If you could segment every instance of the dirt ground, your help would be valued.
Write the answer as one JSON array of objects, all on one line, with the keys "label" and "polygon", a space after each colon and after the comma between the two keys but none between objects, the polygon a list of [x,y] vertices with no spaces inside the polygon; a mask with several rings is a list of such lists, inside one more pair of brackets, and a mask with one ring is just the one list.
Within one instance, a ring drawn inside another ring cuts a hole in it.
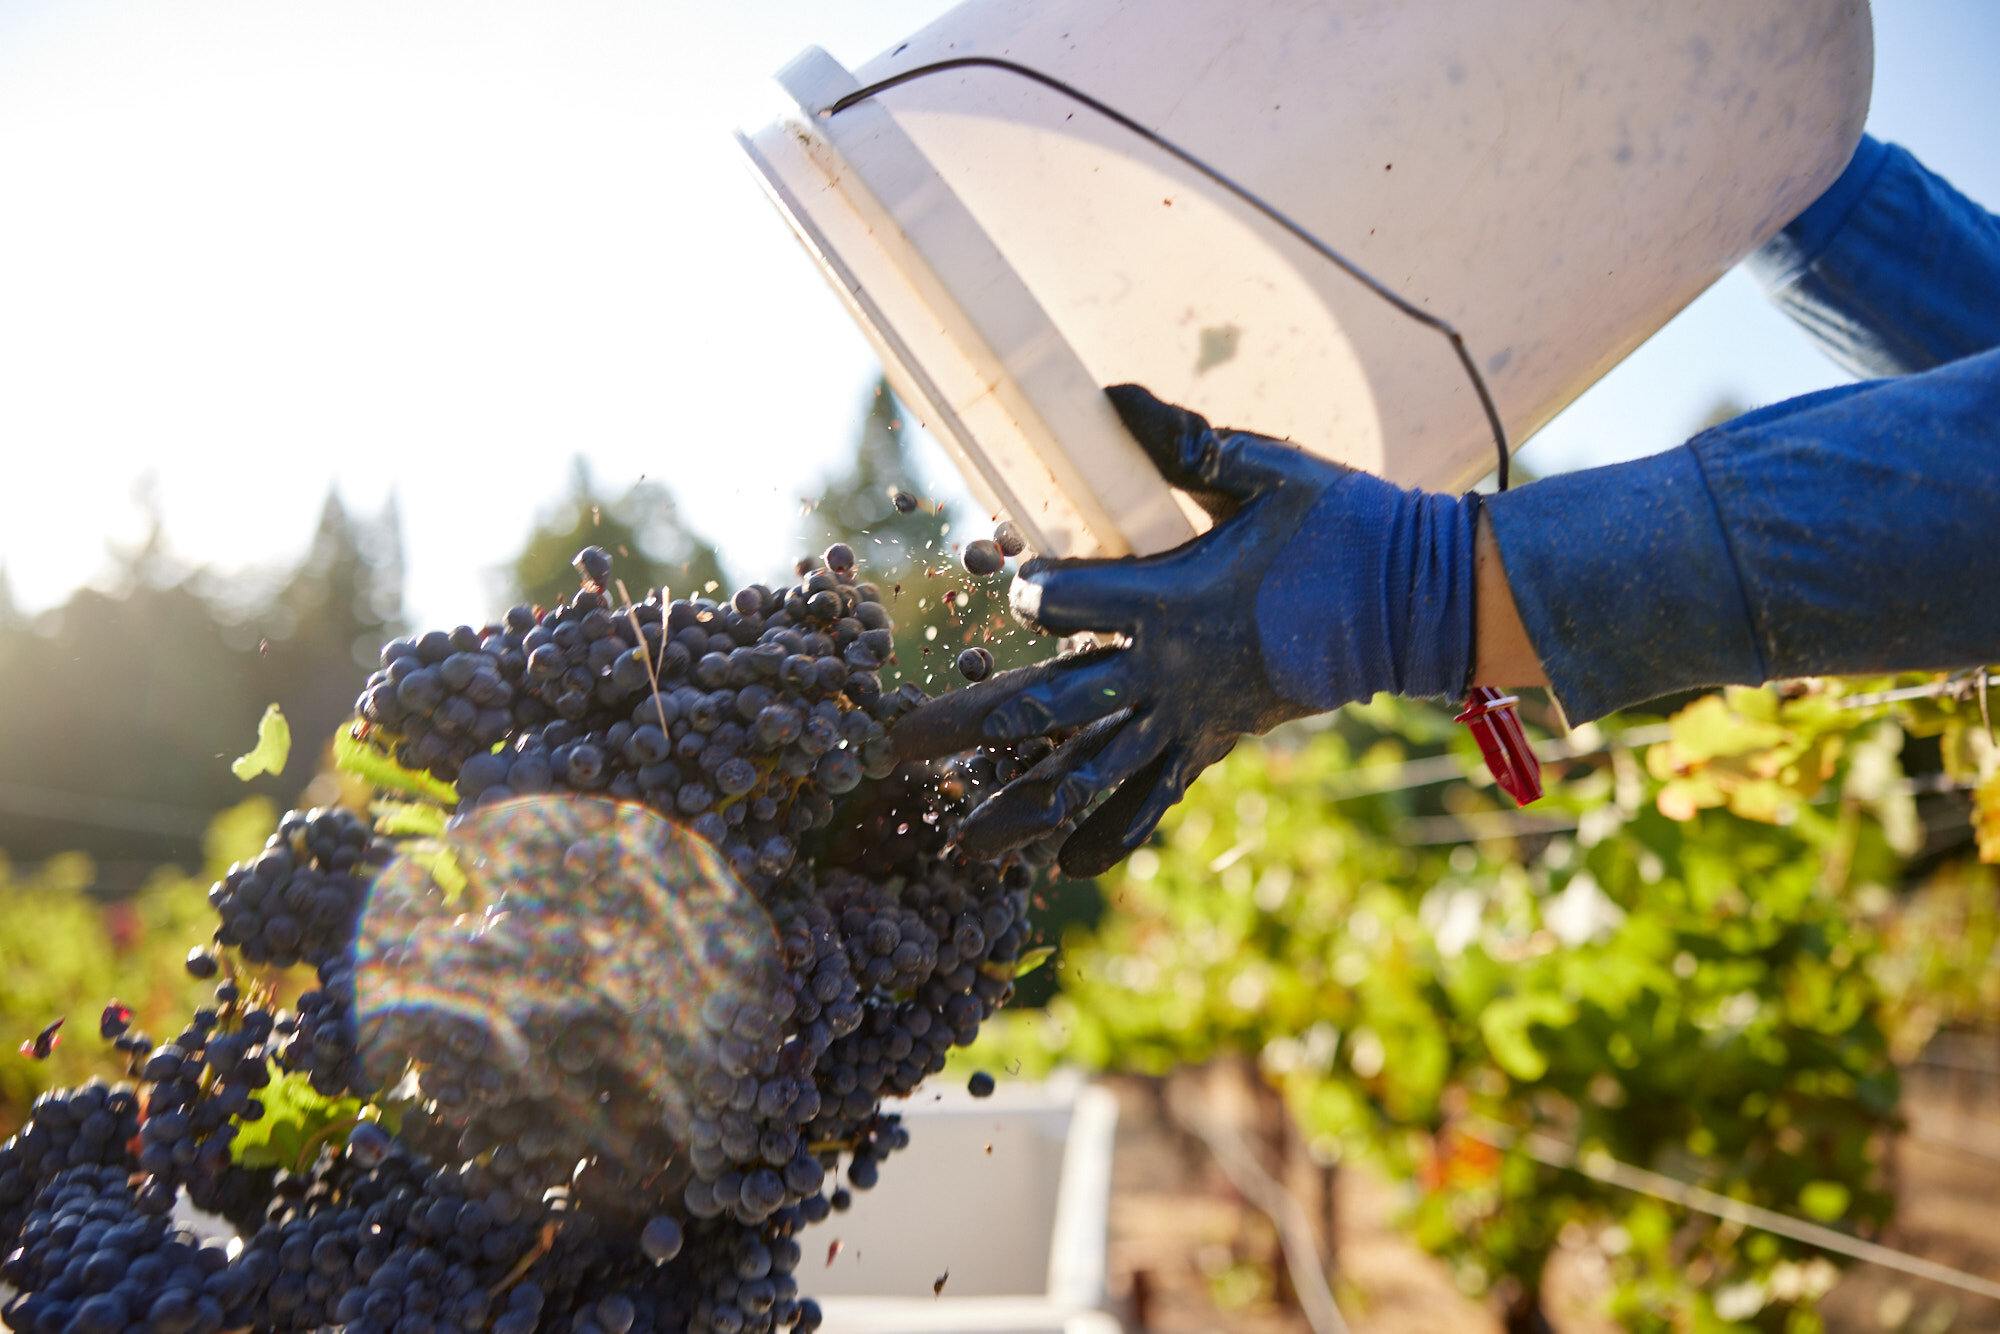
[{"label": "dirt ground", "polygon": [[[1187,1130],[1190,1107],[1202,1106],[1233,1122],[1250,1143],[1269,1145],[1288,1133],[1279,1108],[1236,1071],[1180,1072],[1169,1080],[1109,1079],[1121,1109],[1114,1169],[1109,1274],[1116,1310],[1133,1334],[1312,1334],[1289,1289],[1276,1227],[1225,1176],[1210,1145]],[[1920,1068],[1911,1070],[1904,1108],[1910,1125],[1894,1160],[1900,1215],[1884,1244],[1941,1264],[2000,1280],[2000,1077]],[[1347,1325],[1356,1334],[1500,1334],[1501,1324],[1490,1305],[1461,1295],[1445,1267],[1404,1239],[1391,1224],[1397,1201],[1392,1186],[1356,1168],[1319,1169],[1294,1152],[1285,1186],[1298,1203]],[[2000,1303],[1892,1271],[1859,1264],[1851,1268],[1821,1307],[1830,1334],[1940,1334],[2000,1330]],[[1588,1253],[1562,1253],[1551,1263],[1544,1305],[1558,1334],[1615,1334],[1617,1327],[1596,1312],[1602,1284]]]}]

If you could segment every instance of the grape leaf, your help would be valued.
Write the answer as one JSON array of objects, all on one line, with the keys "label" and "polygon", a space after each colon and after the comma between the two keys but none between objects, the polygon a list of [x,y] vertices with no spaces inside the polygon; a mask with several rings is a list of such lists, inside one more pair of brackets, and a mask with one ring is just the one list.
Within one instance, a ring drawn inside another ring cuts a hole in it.
[{"label": "grape leaf", "polygon": [[376,818],[376,831],[387,836],[418,835],[436,837],[444,833],[449,814],[441,807],[427,803],[415,803],[384,801],[373,804],[371,809]]},{"label": "grape leaf", "polygon": [[1015,979],[1035,970],[1048,960],[1055,952],[1056,946],[1042,946],[1022,953],[1015,962],[991,961],[979,965],[979,971],[986,975],[1003,981]]},{"label": "grape leaf", "polygon": [[406,769],[390,756],[376,750],[352,736],[348,729],[342,728],[334,738],[335,765],[338,770],[356,775],[384,790],[406,793],[449,805],[456,805],[458,796],[454,788],[425,773]]},{"label": "grape leaf", "polygon": [[414,1099],[394,1100],[385,1098],[372,1105],[375,1120],[392,1135],[399,1135],[405,1114],[410,1107],[415,1104]]},{"label": "grape leaf", "polygon": [[1837,1222],[1847,1211],[1851,1196],[1849,1188],[1840,1182],[1825,1180],[1810,1181],[1801,1191],[1799,1198],[1801,1209],[1811,1217],[1825,1223]]},{"label": "grape leaf", "polygon": [[1013,976],[1018,978],[1034,971],[1048,961],[1055,953],[1056,947],[1051,944],[1024,951],[1015,965]]},{"label": "grape leaf", "polygon": [[258,1121],[236,1120],[237,1134],[231,1145],[232,1157],[242,1166],[252,1168],[275,1166],[301,1170],[308,1165],[304,1160],[343,1127],[349,1127],[360,1118],[363,1104],[359,1098],[330,1099],[315,1092],[304,1074],[280,1073],[260,1095],[266,1111]]},{"label": "grape leaf", "polygon": [[1979,861],[1985,862],[2000,862],[2000,771],[1996,771],[1994,775],[1985,779],[1974,791],[1972,818],[1976,836]]},{"label": "grape leaf", "polygon": [[1530,1027],[1538,1024],[1557,1029],[1575,1020],[1575,1008],[1562,997],[1545,993],[1529,993],[1504,998],[1488,1004],[1478,1017],[1479,1030],[1494,1061],[1515,1078],[1530,1082],[1539,1079],[1548,1070],[1548,1059],[1534,1044],[1529,1034]]},{"label": "grape leaf", "polygon": [[280,774],[288,761],[291,739],[290,728],[277,703],[269,704],[258,724],[257,741],[253,748],[232,762],[231,771],[239,780],[248,781],[262,773]]},{"label": "grape leaf", "polygon": [[427,840],[412,849],[408,854],[415,862],[428,870],[437,882],[447,904],[455,903],[466,888],[467,879],[452,849],[443,843]]}]

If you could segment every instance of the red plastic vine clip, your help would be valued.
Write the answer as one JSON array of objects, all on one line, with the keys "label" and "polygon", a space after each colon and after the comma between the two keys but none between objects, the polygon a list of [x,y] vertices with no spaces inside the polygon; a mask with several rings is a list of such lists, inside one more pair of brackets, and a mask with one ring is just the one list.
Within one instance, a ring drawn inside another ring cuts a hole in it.
[{"label": "red plastic vine clip", "polygon": [[1543,795],[1540,764],[1527,738],[1517,711],[1518,698],[1490,687],[1474,687],[1468,694],[1464,709],[1454,720],[1466,724],[1477,741],[1486,764],[1496,781],[1521,807],[1532,803]]}]

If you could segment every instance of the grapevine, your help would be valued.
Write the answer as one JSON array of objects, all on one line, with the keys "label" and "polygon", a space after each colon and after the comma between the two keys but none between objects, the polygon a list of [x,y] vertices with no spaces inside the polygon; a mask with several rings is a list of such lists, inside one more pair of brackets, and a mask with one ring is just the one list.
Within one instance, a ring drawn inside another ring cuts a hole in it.
[{"label": "grapevine", "polygon": [[[558,607],[516,607],[499,623],[399,638],[384,647],[340,747],[345,766],[396,792],[373,821],[341,808],[287,814],[256,858],[233,866],[209,893],[218,924],[186,964],[214,993],[168,1041],[154,1042],[115,1001],[99,1020],[134,1082],[49,1093],[0,1155],[0,1277],[15,1290],[0,1316],[31,1334],[209,1334],[342,1328],[354,1334],[569,1331],[579,1334],[812,1334],[821,1311],[799,1288],[800,1232],[869,1187],[910,1134],[884,1102],[907,1096],[1012,995],[1012,977],[1035,962],[1026,913],[1034,871],[1063,835],[997,861],[968,859],[949,840],[956,818],[1047,751],[1047,741],[963,755],[939,767],[898,761],[887,728],[925,697],[915,685],[883,686],[895,626],[878,588],[858,580],[853,549],[837,542],[783,590],[752,584],[724,602],[625,593],[602,549],[579,553],[580,590]],[[181,1221],[180,1201],[227,1220],[241,1244],[204,1240]]]}]

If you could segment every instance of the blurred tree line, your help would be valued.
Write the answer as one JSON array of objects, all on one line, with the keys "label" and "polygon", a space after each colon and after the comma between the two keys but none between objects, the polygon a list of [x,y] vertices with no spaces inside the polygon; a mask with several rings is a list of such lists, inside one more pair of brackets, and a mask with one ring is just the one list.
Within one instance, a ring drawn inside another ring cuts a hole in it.
[{"label": "blurred tree line", "polygon": [[[110,589],[80,588],[64,605],[32,620],[15,613],[0,622],[0,851],[17,861],[40,861],[65,850],[85,851],[95,864],[94,889],[105,897],[131,894],[157,863],[199,864],[202,834],[214,813],[246,796],[225,760],[244,750],[267,703],[281,700],[300,736],[327,736],[350,706],[364,661],[400,623],[401,558],[394,507],[373,519],[359,518],[329,494],[305,554],[283,577],[267,584],[181,569],[169,560],[157,517],[142,545],[119,553]],[[281,800],[296,790],[267,777],[252,792]],[[315,757],[309,750],[298,766],[309,772]]]},{"label": "blurred tree line", "polygon": [[[204,831],[217,813],[251,796],[291,805],[319,766],[320,746],[346,718],[382,643],[413,628],[403,617],[400,523],[393,501],[380,515],[357,515],[330,493],[303,558],[277,576],[227,578],[172,562],[158,521],[139,547],[115,552],[116,568],[106,587],[79,589],[64,605],[34,618],[19,613],[0,578],[0,854],[20,866],[79,851],[94,869],[80,881],[103,900],[127,898],[161,865],[200,866]],[[972,580],[956,560],[955,544],[990,532],[988,516],[959,514],[924,497],[906,450],[904,415],[885,387],[878,385],[866,400],[851,457],[801,517],[797,549],[818,552],[836,538],[854,544],[866,576],[878,582],[898,621],[897,662],[884,677],[927,682],[933,691],[957,679],[952,662],[969,643],[984,643],[1003,667],[1039,651],[1004,617],[1004,577]],[[715,550],[662,482],[644,479],[621,490],[602,483],[579,456],[564,494],[554,500],[502,572],[495,606],[464,609],[469,620],[519,600],[548,604],[577,587],[570,560],[584,544],[605,546],[634,598],[662,585],[676,596],[726,596],[735,589]],[[226,762],[247,748],[266,704],[282,706],[297,738],[287,772],[241,785]],[[787,567],[743,574],[780,586],[796,576]],[[899,491],[919,498],[915,510],[901,513],[891,498]],[[729,515],[702,512],[706,525],[725,524]]]},{"label": "blurred tree line", "polygon": [[[252,854],[286,806],[340,799],[324,782],[324,744],[344,722],[383,642],[414,629],[404,618],[402,556],[397,509],[359,516],[330,494],[304,556],[278,575],[229,577],[176,565],[157,521],[139,547],[117,552],[114,578],[37,617],[20,613],[0,573],[0,949],[0,1131],[10,1130],[39,1089],[117,1071],[84,1022],[113,994],[135,1009],[139,1023],[189,1010],[201,989],[181,968],[187,947],[205,932],[207,887],[232,861]],[[898,661],[883,674],[945,687],[961,648],[984,642],[1002,667],[1032,654],[1030,638],[1003,619],[1005,578],[971,579],[957,562],[954,543],[989,533],[988,515],[962,515],[925,497],[907,453],[903,411],[880,385],[866,399],[851,456],[801,515],[794,537],[799,554],[848,540],[898,617]],[[586,544],[605,546],[632,597],[663,585],[676,596],[728,596],[737,585],[665,485],[645,478],[622,490],[602,484],[579,457],[568,481],[497,578],[492,606],[465,609],[469,620],[523,600],[547,605],[577,588],[571,557]],[[249,747],[266,704],[276,701],[290,719],[295,743],[284,773],[239,783],[227,761]],[[1049,891],[1044,919],[1052,933],[1099,918],[1096,890],[1087,884]],[[71,1038],[45,1063],[14,1054],[15,1042],[66,1014]],[[797,577],[790,565],[746,575],[780,587]],[[907,513],[893,503],[899,491],[921,500]],[[1047,978],[1029,976],[1023,1002]],[[701,513],[711,526],[730,516]]]}]

